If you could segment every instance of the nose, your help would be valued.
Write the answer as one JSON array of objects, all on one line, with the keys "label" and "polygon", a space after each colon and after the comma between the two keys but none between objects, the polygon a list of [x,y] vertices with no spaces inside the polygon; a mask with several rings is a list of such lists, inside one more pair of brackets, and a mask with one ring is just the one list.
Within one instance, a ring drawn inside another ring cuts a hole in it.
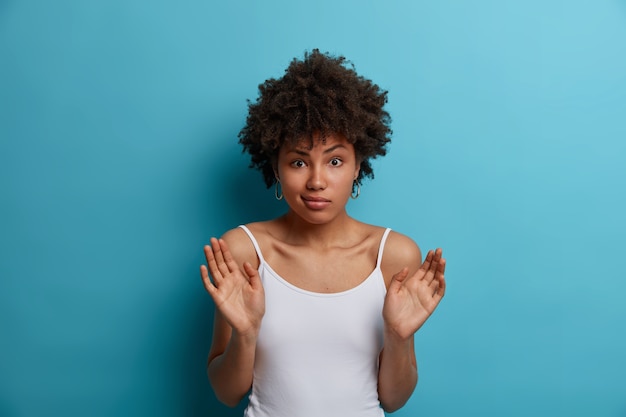
[{"label": "nose", "polygon": [[309,190],[322,190],[326,188],[326,182],[323,170],[322,168],[313,166],[310,170],[310,174],[306,185]]}]

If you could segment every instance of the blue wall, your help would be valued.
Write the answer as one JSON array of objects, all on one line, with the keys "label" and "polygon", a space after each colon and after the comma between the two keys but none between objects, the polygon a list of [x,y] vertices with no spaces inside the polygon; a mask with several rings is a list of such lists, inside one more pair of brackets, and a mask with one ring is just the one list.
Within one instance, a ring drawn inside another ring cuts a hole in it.
[{"label": "blue wall", "polygon": [[461,0],[376,2],[326,0],[309,3],[288,1],[32,1],[0,0],[0,416],[240,416],[215,402],[204,373],[213,308],[198,275],[203,243],[237,224],[276,215],[283,209],[240,153],[235,138],[245,119],[246,99],[255,99],[258,82],[281,73],[291,59],[314,47],[348,56],[360,72],[388,90],[395,136],[388,156],[375,163],[376,181],[366,183],[350,211],[358,219],[391,227],[413,237],[423,249],[444,246],[449,262],[448,293],[439,310],[416,338],[421,381],[415,394],[398,416],[626,416],[626,286],[623,262],[626,245],[626,0],[546,1]]}]

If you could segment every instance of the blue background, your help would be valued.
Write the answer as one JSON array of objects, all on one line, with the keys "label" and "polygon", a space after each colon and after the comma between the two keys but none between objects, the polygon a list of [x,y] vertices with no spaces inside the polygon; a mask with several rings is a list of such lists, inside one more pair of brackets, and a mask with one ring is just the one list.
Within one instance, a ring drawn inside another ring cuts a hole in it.
[{"label": "blue background", "polygon": [[389,155],[374,164],[376,179],[363,185],[361,197],[350,204],[350,214],[364,221],[389,226],[414,238],[423,250],[442,245],[449,261],[447,295],[436,313],[415,338],[421,380],[410,402],[396,416],[626,416],[626,286],[623,260],[626,247],[626,0],[430,1],[199,1],[32,1],[0,0],[0,416],[236,416],[242,413],[218,404],[204,374],[214,308],[199,279],[203,243],[237,224],[276,216],[283,208],[240,152],[236,137],[245,120],[246,99],[255,99],[259,82],[280,75],[291,59],[314,47],[347,56],[361,73],[388,90],[394,133]]}]

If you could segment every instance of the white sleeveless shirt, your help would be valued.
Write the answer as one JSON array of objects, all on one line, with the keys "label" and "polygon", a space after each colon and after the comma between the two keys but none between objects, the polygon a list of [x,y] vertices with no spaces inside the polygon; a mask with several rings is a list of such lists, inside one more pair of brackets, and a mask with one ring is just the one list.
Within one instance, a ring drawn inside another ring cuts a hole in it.
[{"label": "white sleeveless shirt", "polygon": [[386,229],[380,243],[375,269],[363,282],[351,289],[336,293],[318,293],[305,290],[291,284],[281,277],[266,263],[256,240],[247,227],[240,226],[250,237],[259,259],[259,274],[264,287],[266,309],[257,340],[252,389],[244,417],[385,417],[378,398],[378,359],[383,346],[383,328],[382,309],[386,292],[386,288],[380,266],[385,242],[391,229]]}]

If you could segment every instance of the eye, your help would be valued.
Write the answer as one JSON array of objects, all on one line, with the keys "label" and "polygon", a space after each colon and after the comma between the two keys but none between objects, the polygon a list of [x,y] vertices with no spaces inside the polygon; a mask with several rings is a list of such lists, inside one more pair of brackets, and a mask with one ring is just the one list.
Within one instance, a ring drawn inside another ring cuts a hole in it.
[{"label": "eye", "polygon": [[305,166],[305,165],[304,161],[300,160],[293,160],[295,161],[291,162],[291,166],[296,168],[300,168]]},{"label": "eye", "polygon": [[338,167],[342,165],[343,161],[341,159],[337,158],[332,158],[330,161],[330,165],[334,167]]}]

